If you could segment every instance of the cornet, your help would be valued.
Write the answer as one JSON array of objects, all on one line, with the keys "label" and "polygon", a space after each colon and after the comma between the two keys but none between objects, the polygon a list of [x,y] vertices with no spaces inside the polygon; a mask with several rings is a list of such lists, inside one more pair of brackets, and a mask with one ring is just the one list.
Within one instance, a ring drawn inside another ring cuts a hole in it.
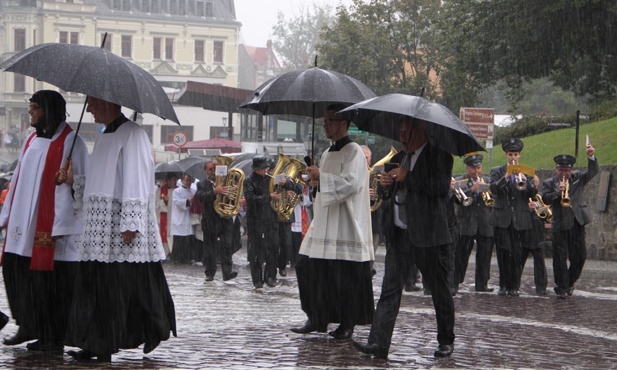
[{"label": "cornet", "polygon": [[[494,199],[491,197],[490,192],[491,191],[485,190],[487,191],[482,191],[482,198],[484,202],[487,207],[490,207],[494,205]],[[482,177],[476,174],[477,180],[480,184],[485,184],[485,183]]]},{"label": "cornet", "polygon": [[540,194],[536,194],[536,201],[533,201],[532,198],[528,198],[530,202],[534,202],[536,205],[536,209],[535,207],[534,211],[538,217],[548,223],[551,223],[552,219],[552,212],[550,206],[549,206],[544,203]]},{"label": "cornet", "polygon": [[571,200],[569,196],[569,180],[565,178],[565,176],[564,175],[562,182],[565,182],[565,188],[562,192],[561,195],[561,199],[560,203],[562,207],[570,207],[571,205]]},{"label": "cornet", "polygon": [[[473,201],[473,198],[469,197],[466,196],[463,190],[455,186],[454,190],[457,198],[462,205],[466,207],[467,206],[471,205]],[[456,181],[452,176],[452,180],[456,182]]]},{"label": "cornet", "polygon": [[[519,172],[515,174],[516,188],[517,190],[522,191],[526,189],[526,182],[523,178],[522,176],[522,172]],[[518,164],[516,161],[514,164]]]}]

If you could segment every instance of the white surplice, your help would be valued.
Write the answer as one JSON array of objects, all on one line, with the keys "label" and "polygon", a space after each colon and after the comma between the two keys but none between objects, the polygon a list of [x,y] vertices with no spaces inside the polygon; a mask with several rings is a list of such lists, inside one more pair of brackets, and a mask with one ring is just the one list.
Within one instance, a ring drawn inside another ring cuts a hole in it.
[{"label": "white surplice", "polygon": [[[7,228],[5,252],[31,258],[35,235],[41,183],[48,150],[52,142],[58,139],[67,125],[64,121],[59,126],[52,139],[34,137],[26,151],[24,142],[19,158],[19,163],[12,177],[12,183],[0,216],[0,226]],[[79,261],[79,254],[74,242],[76,237],[82,232],[83,226],[79,213],[75,208],[70,185],[63,184],[55,186],[54,194],[54,219],[51,236],[58,237],[55,244],[54,261]],[[82,139],[78,136],[72,155],[73,169],[76,182],[83,182],[88,160],[88,150]],[[64,165],[76,133],[73,131],[65,137],[61,168]]]},{"label": "white surplice", "polygon": [[369,181],[370,175],[362,149],[357,143],[351,142],[346,145],[339,151],[332,152],[328,149],[321,157],[320,170],[319,191],[316,196],[313,207],[314,216],[306,236],[303,240],[299,253],[312,258],[353,261],[362,262],[374,260],[374,251],[372,245],[372,233],[370,209]]},{"label": "white surplice", "polygon": [[187,206],[187,200],[193,197],[196,191],[193,187],[187,189],[181,186],[173,190],[173,208],[171,224],[171,234],[175,236],[183,236],[194,235],[194,233],[190,210],[189,212],[190,206]]},{"label": "white surplice", "polygon": [[[115,132],[103,134],[98,137],[90,158],[83,198],[84,232],[78,245],[82,261],[115,262],[155,262],[166,259],[160,236],[155,210],[154,164],[152,158],[152,146],[146,133],[136,122],[128,121],[119,126]],[[125,245],[120,234],[125,231],[137,231],[138,233],[131,243]]]}]

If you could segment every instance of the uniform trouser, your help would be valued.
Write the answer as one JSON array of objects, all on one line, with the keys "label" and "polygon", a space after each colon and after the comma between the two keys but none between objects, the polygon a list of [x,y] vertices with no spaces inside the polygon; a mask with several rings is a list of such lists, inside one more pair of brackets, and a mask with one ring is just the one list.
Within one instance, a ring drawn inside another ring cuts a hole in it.
[{"label": "uniform trouser", "polygon": [[[269,278],[276,279],[277,267],[277,261],[279,249],[278,234],[278,225],[275,223],[270,227],[263,228],[267,231],[262,233],[249,230],[249,249],[248,258],[253,284],[261,283],[265,281]],[[262,266],[265,261],[265,275]]]},{"label": "uniform trouser", "polygon": [[521,255],[521,274],[523,270],[530,253],[532,255],[534,263],[534,281],[535,287],[537,292],[545,291],[548,283],[546,266],[545,265],[544,252],[541,245],[540,245],[533,248],[523,247]]},{"label": "uniform trouser", "polygon": [[[206,227],[208,226],[202,224],[202,228],[204,237],[203,246],[203,263],[205,267],[205,275],[209,277],[214,277],[217,270],[217,262],[220,256],[222,274],[224,279],[228,277],[232,271],[232,241],[233,223],[232,219],[222,219],[220,233],[212,232]],[[217,243],[217,239],[220,239],[220,243]]]},{"label": "uniform trouser", "polygon": [[[568,230],[553,232],[553,266],[555,283],[556,287],[554,288],[556,293],[566,293],[569,288],[573,287],[575,283],[579,278],[586,260],[587,252],[585,238],[585,227],[575,222],[575,226]],[[568,259],[570,264],[568,269],[567,263]]]},{"label": "uniform trouser", "polygon": [[521,260],[522,246],[526,239],[527,230],[516,230],[512,224],[507,228],[495,227],[495,240],[496,244],[500,279],[500,289],[505,289],[509,291],[519,290],[521,277]]},{"label": "uniform trouser", "polygon": [[455,280],[457,285],[463,283],[464,281],[470,255],[473,248],[474,239],[476,242],[476,256],[475,289],[486,289],[490,278],[491,259],[493,250],[494,238],[478,235],[473,236],[465,235],[460,235],[457,247],[456,256],[456,264],[455,268],[456,274]]},{"label": "uniform trouser", "polygon": [[277,261],[277,265],[279,269],[285,269],[287,265],[290,260],[292,244],[291,237],[291,223],[287,222],[278,222],[279,236],[279,252]]},{"label": "uniform trouser", "polygon": [[455,319],[454,302],[448,285],[447,276],[448,272],[444,257],[448,254],[447,245],[431,247],[416,247],[409,240],[407,231],[397,228],[392,239],[387,248],[385,263],[385,272],[382,285],[382,291],[376,309],[368,340],[369,343],[374,343],[385,349],[389,349],[396,319],[399,311],[404,284],[409,275],[411,267],[414,261],[422,274],[425,285],[431,290],[433,303],[436,314],[437,328],[437,339],[440,344],[452,344],[455,338],[454,331],[454,323]]},{"label": "uniform trouser", "polygon": [[302,233],[300,232],[291,232],[291,236],[292,246],[291,253],[289,257],[291,268],[295,267],[299,259],[299,251],[302,241]]}]

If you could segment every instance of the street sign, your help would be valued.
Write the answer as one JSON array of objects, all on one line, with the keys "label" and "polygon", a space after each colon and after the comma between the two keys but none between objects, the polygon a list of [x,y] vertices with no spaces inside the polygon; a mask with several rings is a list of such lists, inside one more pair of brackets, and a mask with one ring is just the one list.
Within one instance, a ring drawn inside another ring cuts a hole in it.
[{"label": "street sign", "polygon": [[490,108],[475,108],[461,107],[459,117],[469,128],[477,139],[493,140],[494,136],[494,109]]},{"label": "street sign", "polygon": [[364,136],[368,135],[368,132],[357,129],[359,128],[354,127],[350,127],[348,130],[348,135],[353,136]]},{"label": "street sign", "polygon": [[185,132],[178,132],[174,134],[173,139],[173,144],[179,147],[185,146],[188,141],[188,138]]}]

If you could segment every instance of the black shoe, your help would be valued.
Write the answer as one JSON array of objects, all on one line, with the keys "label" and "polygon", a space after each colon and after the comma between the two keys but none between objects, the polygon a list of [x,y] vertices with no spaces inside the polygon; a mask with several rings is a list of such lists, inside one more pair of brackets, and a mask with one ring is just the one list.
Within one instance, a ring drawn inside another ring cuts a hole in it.
[{"label": "black shoe", "polygon": [[365,344],[354,341],[354,347],[359,351],[365,354],[371,355],[377,358],[385,359],[388,355],[388,350],[374,343],[369,343]]},{"label": "black shoe", "polygon": [[567,291],[567,295],[569,296],[573,296],[572,295],[574,291],[574,288],[573,287],[569,287]]},{"label": "black shoe", "polygon": [[267,278],[266,280],[266,284],[270,287],[275,287],[277,284],[276,280],[272,278]]},{"label": "black shoe", "polygon": [[0,330],[2,330],[6,325],[9,321],[9,317],[5,314],[1,312],[0,313]]},{"label": "black shoe", "polygon": [[2,342],[6,345],[16,345],[35,339],[22,333],[21,330],[17,330],[19,331],[14,335],[12,337],[6,338]]},{"label": "black shoe", "polygon": [[237,277],[238,273],[234,271],[235,272],[231,272],[228,276],[223,277],[223,280],[226,281],[231,280]]},{"label": "black shoe", "polygon": [[350,339],[352,336],[354,331],[354,327],[353,326],[349,328],[344,328],[341,324],[336,330],[332,331],[329,332],[329,335],[337,339]]},{"label": "black shoe", "polygon": [[375,276],[377,272],[375,271],[377,270],[373,269],[371,271],[371,276]]},{"label": "black shoe", "polygon": [[214,276],[212,275],[206,275],[206,279],[204,280],[208,281],[212,281],[214,280]]},{"label": "black shoe", "polygon": [[290,330],[295,333],[302,334],[307,334],[313,332],[326,332],[327,330],[327,325],[320,327],[319,327],[312,325],[311,321],[307,320],[305,324],[301,327],[291,328]]},{"label": "black shoe", "polygon": [[412,285],[406,285],[405,287],[405,291],[408,292],[412,292],[419,291],[423,288],[418,287],[418,286],[414,284]]},{"label": "black shoe", "polygon": [[450,357],[453,352],[454,348],[454,344],[449,344],[451,345],[439,345],[438,349],[434,352],[434,357],[440,358],[445,357]]},{"label": "black shoe", "polygon": [[480,288],[476,288],[475,291],[480,292],[493,292],[494,290],[494,288],[482,287],[478,287]]},{"label": "black shoe", "polygon": [[143,349],[143,353],[146,354],[152,352],[160,343],[160,341],[150,343],[146,342]]},{"label": "black shoe", "polygon": [[284,277],[287,276],[286,269],[284,268],[280,269],[279,268],[279,272],[280,276]]},{"label": "black shoe", "polygon": [[70,350],[66,353],[78,361],[88,361],[95,360],[99,362],[111,362],[111,354],[95,354],[89,351],[85,350],[73,351],[75,350]]},{"label": "black shoe", "polygon": [[500,296],[506,296],[507,294],[507,290],[504,288],[500,288],[497,294]]},{"label": "black shoe", "polygon": [[546,289],[536,289],[536,293],[539,295],[545,295],[547,294]]},{"label": "black shoe", "polygon": [[37,341],[26,344],[27,349],[31,351],[48,352],[63,352],[65,346],[61,343],[48,342],[41,340],[37,340]]},{"label": "black shoe", "polygon": [[259,283],[254,283],[254,287],[257,289],[259,289],[263,288],[263,282],[257,282]]},{"label": "black shoe", "polygon": [[510,290],[509,292],[508,290],[508,295],[515,297],[516,297],[520,296],[520,292],[517,290]]},{"label": "black shoe", "polygon": [[566,297],[566,293],[562,292],[556,292],[556,295],[558,299],[565,299]]}]

